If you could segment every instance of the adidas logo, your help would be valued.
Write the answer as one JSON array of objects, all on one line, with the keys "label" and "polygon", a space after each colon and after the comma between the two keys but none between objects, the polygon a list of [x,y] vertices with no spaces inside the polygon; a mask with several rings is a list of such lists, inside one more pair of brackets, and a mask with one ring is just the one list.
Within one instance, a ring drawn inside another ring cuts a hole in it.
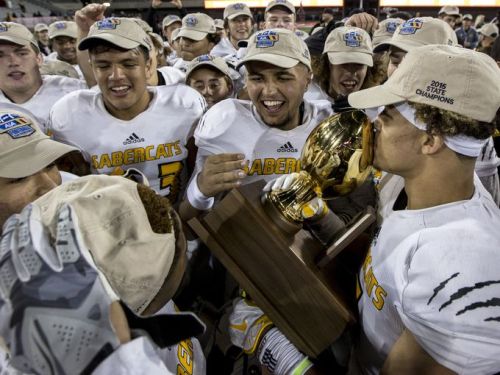
[{"label": "adidas logo", "polygon": [[277,152],[298,152],[298,149],[293,147],[293,146],[290,141],[288,142],[277,149]]},{"label": "adidas logo", "polygon": [[144,142],[145,140],[144,138],[140,138],[136,133],[132,133],[130,136],[123,141],[123,145],[128,145],[130,144]]}]

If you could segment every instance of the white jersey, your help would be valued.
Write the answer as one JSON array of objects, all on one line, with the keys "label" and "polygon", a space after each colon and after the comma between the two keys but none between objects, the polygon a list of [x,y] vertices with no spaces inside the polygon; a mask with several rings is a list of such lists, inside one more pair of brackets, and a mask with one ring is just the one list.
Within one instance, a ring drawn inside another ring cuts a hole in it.
[{"label": "white jersey", "polygon": [[173,67],[183,73],[187,73],[186,72],[190,63],[189,61],[186,61],[181,58],[178,58],[175,62],[173,66]]},{"label": "white jersey", "polygon": [[[18,105],[28,110],[36,116],[40,123],[41,128],[43,132],[47,133],[47,127],[49,119],[49,112],[53,105],[61,98],[65,95],[73,91],[87,88],[85,82],[72,78],[54,75],[52,76],[42,76],[42,84],[38,91],[26,102]],[[5,102],[12,103],[0,90],[0,103]]]},{"label": "white jersey", "polygon": [[475,193],[471,199],[419,210],[405,210],[395,211],[385,220],[380,232],[375,239],[361,269],[358,284],[360,294],[358,304],[362,329],[360,341],[354,351],[353,363],[366,373],[378,373],[391,349],[405,328],[411,332],[424,350],[442,365],[460,374],[491,374],[500,371],[500,305],[498,301],[500,286],[498,266],[500,262],[500,212],[476,176],[475,181]]},{"label": "white jersey", "polygon": [[[136,168],[145,175],[153,189],[161,195],[168,196],[173,204],[177,201],[179,194],[184,188],[187,179],[186,160],[188,152],[186,148],[187,142],[192,133],[192,129],[205,110],[206,104],[203,98],[194,90],[184,85],[153,87],[147,88],[153,95],[153,99],[146,110],[129,121],[120,120],[112,116],[106,109],[100,92],[85,90],[73,93],[56,103],[51,112],[50,129],[55,139],[79,148],[94,174],[122,174],[127,168]],[[78,109],[72,111],[67,108]]]},{"label": "white jersey", "polygon": [[304,95],[304,99],[311,101],[314,100],[327,100],[333,103],[333,99],[325,92],[323,90],[317,82],[313,81],[309,84],[308,89]]},{"label": "white jersey", "polygon": [[180,70],[173,67],[165,66],[164,66],[157,69],[163,77],[165,81],[165,85],[171,85],[181,83],[185,83],[185,73]]},{"label": "white jersey", "polygon": [[303,146],[309,134],[319,122],[333,114],[331,104],[325,101],[315,102],[304,102],[304,111],[302,124],[291,130],[282,130],[266,125],[261,119],[251,101],[233,99],[226,99],[213,106],[204,116],[196,129],[194,134],[198,151],[196,166],[196,170],[200,172],[205,159],[208,155],[224,153],[239,153],[244,154],[248,164],[246,168],[247,176],[244,183],[249,183],[260,179],[271,180],[283,174],[288,174],[300,170],[300,158]]},{"label": "white jersey", "polygon": [[214,46],[210,52],[210,55],[221,57],[232,56],[236,56],[237,54],[237,50],[232,44],[229,39],[230,38],[225,37],[220,40],[219,43]]},{"label": "white jersey", "polygon": [[[172,346],[158,350],[159,356],[165,364],[168,369],[172,374],[195,375],[206,375],[206,364],[203,351],[198,339],[193,337],[182,341]],[[162,309],[154,315],[169,314],[177,314],[179,311],[171,299]]]}]

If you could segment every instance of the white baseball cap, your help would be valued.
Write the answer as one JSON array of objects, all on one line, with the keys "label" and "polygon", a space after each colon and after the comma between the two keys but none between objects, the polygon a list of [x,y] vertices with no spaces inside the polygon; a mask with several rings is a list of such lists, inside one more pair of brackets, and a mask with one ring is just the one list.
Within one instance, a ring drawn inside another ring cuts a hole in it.
[{"label": "white baseball cap", "polygon": [[38,172],[49,165],[62,156],[78,149],[53,140],[41,131],[38,122],[33,114],[18,105],[0,103],[0,176],[7,178],[21,178],[32,175]]},{"label": "white baseball cap", "polygon": [[439,10],[438,15],[446,14],[445,15],[457,16],[458,17],[460,16],[460,12],[458,7],[456,6],[444,6]]},{"label": "white baseball cap", "polygon": [[77,27],[76,22],[70,21],[56,21],[49,25],[49,39],[52,39],[56,37],[62,36],[66,36],[72,38],[77,39],[78,35]]},{"label": "white baseball cap", "polygon": [[374,49],[374,52],[379,52],[376,49],[377,46],[391,39],[398,26],[402,24],[404,20],[400,18],[387,18],[379,23],[378,26],[373,35],[372,41]]},{"label": "white baseball cap", "polygon": [[182,21],[180,17],[176,15],[168,15],[163,19],[162,24],[162,28],[163,28],[167,27],[176,22],[181,23]]},{"label": "white baseball cap", "polygon": [[185,16],[182,20],[182,26],[177,37],[185,37],[197,41],[204,39],[208,34],[216,34],[216,29],[214,21],[211,17],[206,14],[202,13],[193,13]]},{"label": "white baseball cap", "polygon": [[152,228],[144,205],[139,194],[137,183],[121,176],[91,175],[82,177],[57,187],[38,199],[33,204],[40,207],[42,215],[42,223],[49,228],[50,233],[54,236],[57,226],[57,211],[62,204],[70,204],[74,210],[78,220],[77,224],[83,239],[98,269],[104,276],[117,296],[135,312],[142,313],[159,295],[165,298],[157,304],[164,305],[172,296],[163,295],[165,290],[176,290],[181,280],[172,280],[173,285],[168,285],[170,274],[178,270],[174,269],[180,251],[185,251],[185,245],[176,247],[176,237],[174,219],[175,214],[172,209],[165,212],[169,228],[168,233],[155,233]]},{"label": "white baseball cap", "polygon": [[246,4],[242,3],[235,3],[227,6],[224,10],[223,16],[224,20],[227,19],[231,20],[241,15],[245,15],[251,17],[252,17],[252,14],[249,8]]},{"label": "white baseball cap", "polygon": [[425,104],[463,115],[478,121],[491,122],[495,117],[500,104],[500,71],[494,60],[485,54],[456,46],[438,45],[429,45],[412,49],[408,52],[398,68],[383,85],[370,88],[350,94],[348,100],[351,106],[355,108],[374,108],[408,101]]},{"label": "white baseball cap", "polygon": [[222,57],[217,57],[209,55],[201,55],[192,60],[189,64],[186,73],[186,82],[188,82],[191,74],[197,69],[204,66],[209,66],[217,70],[231,79],[231,73],[229,67],[226,62]]},{"label": "white baseball cap", "polygon": [[39,52],[38,44],[32,33],[23,25],[17,23],[11,22],[0,22],[0,41],[5,41],[13,43],[18,45],[27,46],[32,45]]},{"label": "white baseball cap", "polygon": [[495,24],[491,23],[487,23],[489,24],[485,24],[478,30],[480,34],[494,38],[498,37],[499,33],[499,29],[498,28]]},{"label": "white baseball cap", "polygon": [[294,6],[290,1],[286,0],[272,0],[267,6],[265,10],[265,14],[266,13],[270,11],[274,8],[276,7],[280,7],[285,8],[289,10],[291,14],[296,14],[296,11]]},{"label": "white baseball cap", "polygon": [[394,46],[402,50],[407,52],[414,48],[426,45],[434,44],[457,45],[458,43],[456,34],[449,24],[440,19],[429,17],[420,17],[407,20],[398,26],[391,39],[379,44],[374,50],[374,52],[382,51],[390,46]]},{"label": "white baseball cap", "polygon": [[142,28],[138,22],[131,18],[127,18],[111,17],[95,22],[91,27],[89,31],[88,36],[81,40],[78,46],[79,50],[88,50],[95,41],[105,41],[124,49],[133,49],[141,45],[148,50],[151,50],[151,40],[147,34]]},{"label": "white baseball cap", "polygon": [[364,64],[362,65],[373,66],[373,58],[372,45],[370,37],[367,32],[362,29],[355,27],[338,27],[331,32],[327,37],[323,51],[323,55],[326,53],[331,64],[336,65],[351,63]]},{"label": "white baseball cap", "polygon": [[247,52],[246,56],[237,64],[237,70],[242,65],[251,61],[259,61],[266,62],[279,67],[288,69],[293,67],[300,62],[307,66],[311,71],[311,64],[309,51],[305,43],[292,31],[282,28],[277,29],[270,29],[261,31],[251,36],[248,41]]},{"label": "white baseball cap", "polygon": [[34,30],[35,32],[48,31],[49,29],[48,25],[47,25],[43,23],[39,23],[34,26]]}]

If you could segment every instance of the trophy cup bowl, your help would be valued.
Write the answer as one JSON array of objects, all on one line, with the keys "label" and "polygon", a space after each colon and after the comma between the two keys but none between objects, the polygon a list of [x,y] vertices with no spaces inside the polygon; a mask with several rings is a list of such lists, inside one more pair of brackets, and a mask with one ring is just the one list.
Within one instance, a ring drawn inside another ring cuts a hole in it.
[{"label": "trophy cup bowl", "polygon": [[348,168],[348,162],[355,150],[361,148],[363,127],[369,125],[369,120],[363,111],[353,110],[336,114],[324,120],[316,126],[307,139],[302,150],[299,175],[292,185],[285,190],[270,191],[265,195],[263,200],[265,209],[279,227],[288,233],[296,233],[302,226],[302,209],[305,204],[314,198],[331,199],[336,196],[348,194],[356,187],[355,183],[344,183],[343,180]]}]

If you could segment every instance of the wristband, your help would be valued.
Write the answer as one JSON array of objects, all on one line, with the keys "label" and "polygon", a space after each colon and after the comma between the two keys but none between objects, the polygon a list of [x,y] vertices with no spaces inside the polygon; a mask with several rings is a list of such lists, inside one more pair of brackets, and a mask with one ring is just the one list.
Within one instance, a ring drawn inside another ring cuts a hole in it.
[{"label": "wristband", "polygon": [[187,199],[190,204],[195,208],[202,211],[208,210],[213,207],[214,201],[214,197],[206,197],[199,189],[197,181],[198,173],[192,180],[189,185],[187,189]]},{"label": "wristband", "polygon": [[293,369],[292,375],[304,375],[312,366],[313,368],[313,363],[310,361],[308,357],[305,357],[298,365],[294,370]]},{"label": "wristband", "polygon": [[[260,345],[259,346],[258,358],[260,363],[268,369],[272,374],[283,375],[292,374],[295,369],[300,366],[307,357],[298,350],[277,328],[271,328],[264,336]],[[307,369],[309,368],[306,363],[304,367]]]}]

